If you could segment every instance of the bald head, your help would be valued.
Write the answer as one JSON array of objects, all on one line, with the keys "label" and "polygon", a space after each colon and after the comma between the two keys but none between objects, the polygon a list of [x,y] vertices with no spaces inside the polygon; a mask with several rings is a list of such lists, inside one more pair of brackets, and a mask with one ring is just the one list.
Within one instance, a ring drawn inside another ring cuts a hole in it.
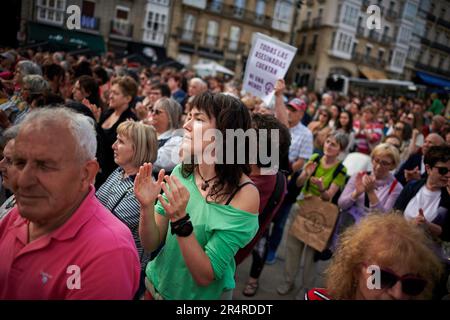
[{"label": "bald head", "polygon": [[443,137],[438,134],[434,133],[430,133],[426,138],[425,140],[422,148],[423,154],[426,154],[431,147],[436,146],[441,146],[445,144],[445,141]]}]

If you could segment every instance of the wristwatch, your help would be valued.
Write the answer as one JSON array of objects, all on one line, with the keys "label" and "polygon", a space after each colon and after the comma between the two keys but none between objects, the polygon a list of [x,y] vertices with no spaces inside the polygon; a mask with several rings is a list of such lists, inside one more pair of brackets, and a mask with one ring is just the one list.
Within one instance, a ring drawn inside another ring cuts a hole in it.
[{"label": "wristwatch", "polygon": [[190,220],[189,221],[190,217],[188,213],[186,216],[181,219],[177,221],[173,222],[170,223],[171,227],[171,234],[174,234],[181,237],[187,237],[191,235],[193,231],[193,226],[191,221]]}]

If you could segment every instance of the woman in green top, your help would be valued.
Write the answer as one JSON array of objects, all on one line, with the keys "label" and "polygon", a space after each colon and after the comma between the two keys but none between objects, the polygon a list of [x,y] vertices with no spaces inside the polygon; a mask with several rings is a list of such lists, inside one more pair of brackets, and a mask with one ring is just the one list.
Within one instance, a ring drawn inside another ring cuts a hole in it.
[{"label": "woman in green top", "polygon": [[[313,154],[309,161],[305,164],[304,168],[297,181],[297,186],[303,186],[301,195],[311,194],[319,197],[325,201],[331,201],[336,193],[343,188],[345,183],[346,169],[341,163],[338,158],[340,152],[346,149],[348,142],[348,136],[344,133],[339,131],[329,134],[324,143],[324,154],[320,159],[318,154]],[[315,267],[314,260],[315,250],[309,247],[292,235],[288,234],[286,246],[286,259],[284,277],[284,281],[277,289],[279,294],[284,295],[288,293],[294,288],[295,282],[302,256],[304,256],[303,277],[302,285],[296,296],[297,299],[303,299],[304,294],[309,289],[322,286],[315,284]]]},{"label": "woman in green top", "polygon": [[[249,242],[257,232],[258,225],[259,193],[247,175],[250,171],[249,164],[236,164],[237,144],[233,143],[234,151],[227,144],[226,129],[241,129],[245,131],[251,128],[251,120],[249,112],[240,100],[227,95],[204,93],[194,98],[184,129],[185,133],[182,146],[183,163],[174,168],[171,176],[164,176],[164,171],[160,170],[157,182],[151,179],[152,164],[146,164],[141,167],[135,181],[135,194],[141,205],[140,232],[141,243],[146,250],[155,250],[164,242],[164,247],[156,258],[146,266],[146,275],[147,299],[219,299],[230,294],[235,286],[234,279],[235,268],[234,257],[235,253]],[[235,156],[224,161],[211,161],[207,156],[217,157],[221,154],[229,156],[233,151]],[[211,139],[211,130],[222,135],[223,139]],[[160,195],[161,187],[165,194]],[[154,206],[156,198],[159,202]]]}]

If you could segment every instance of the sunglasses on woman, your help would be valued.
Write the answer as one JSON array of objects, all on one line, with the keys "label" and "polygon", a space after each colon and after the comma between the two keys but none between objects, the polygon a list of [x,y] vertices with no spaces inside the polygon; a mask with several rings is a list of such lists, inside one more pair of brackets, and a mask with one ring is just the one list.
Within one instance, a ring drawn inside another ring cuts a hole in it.
[{"label": "sunglasses on woman", "polygon": [[380,268],[380,283],[381,289],[389,289],[395,286],[398,281],[400,281],[402,286],[402,290],[404,294],[411,296],[416,296],[422,293],[425,288],[427,284],[426,280],[417,276],[409,275],[398,276],[397,274],[390,270],[384,268]]},{"label": "sunglasses on woman", "polygon": [[436,166],[434,167],[437,168],[440,175],[446,175],[449,171],[450,170],[446,167],[442,167]]}]

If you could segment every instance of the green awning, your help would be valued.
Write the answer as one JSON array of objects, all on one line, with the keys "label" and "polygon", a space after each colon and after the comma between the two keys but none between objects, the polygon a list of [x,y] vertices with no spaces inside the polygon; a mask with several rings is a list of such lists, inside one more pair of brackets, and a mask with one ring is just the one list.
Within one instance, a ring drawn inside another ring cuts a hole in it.
[{"label": "green awning", "polygon": [[32,22],[28,22],[28,42],[47,42],[52,45],[56,45],[61,48],[69,50],[88,49],[97,54],[102,54],[106,52],[105,43],[102,36],[83,32],[75,30],[69,30],[62,27],[57,27],[40,24]]}]

